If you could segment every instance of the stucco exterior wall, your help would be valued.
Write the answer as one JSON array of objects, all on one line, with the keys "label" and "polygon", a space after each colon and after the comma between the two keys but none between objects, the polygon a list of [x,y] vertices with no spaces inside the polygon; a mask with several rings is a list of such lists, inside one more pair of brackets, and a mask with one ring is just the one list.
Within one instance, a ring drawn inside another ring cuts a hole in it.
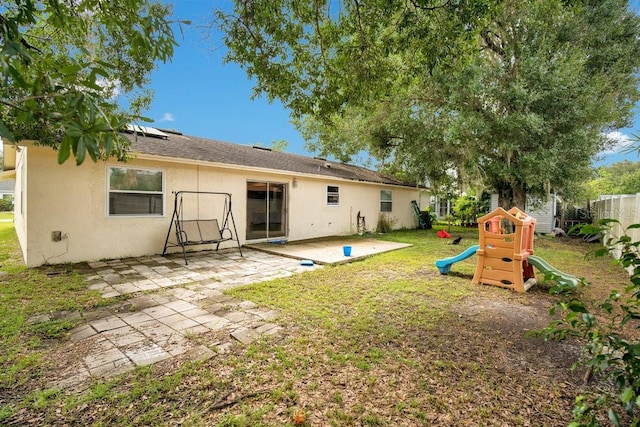
[{"label": "stucco exterior wall", "polygon": [[[296,240],[335,235],[345,235],[357,233],[357,216],[358,212],[365,217],[367,231],[375,230],[380,212],[380,190],[388,190],[392,192],[392,212],[386,213],[394,224],[394,228],[414,228],[417,223],[411,207],[411,200],[416,200],[418,194],[417,189],[383,186],[378,184],[360,183],[354,183],[346,181],[333,181],[321,179],[297,178],[297,188],[290,188],[290,240]],[[327,185],[338,185],[340,197],[339,206],[327,206]]]},{"label": "stucco exterior wall", "polygon": [[[414,228],[416,223],[410,202],[418,197],[417,189],[310,176],[303,176],[287,173],[224,167],[220,165],[198,164],[180,160],[168,161],[142,157],[125,163],[87,161],[79,167],[70,161],[62,165],[57,164],[56,153],[48,148],[28,146],[18,154],[25,157],[17,168],[16,200],[19,192],[24,189],[25,215],[19,214],[16,206],[16,227],[28,266],[158,254],[162,252],[173,210],[173,191],[197,191],[226,192],[232,194],[233,214],[241,244],[246,242],[247,216],[247,181],[258,181],[287,184],[288,241],[328,236],[353,234],[357,231],[356,216],[359,210],[366,218],[368,231],[375,229],[380,211],[380,189],[392,191],[393,208],[389,215],[394,222],[394,228]],[[109,217],[107,213],[108,192],[107,187],[109,166],[158,169],[164,172],[165,185],[164,216]],[[222,220],[223,198],[200,197],[184,201],[185,217]],[[340,201],[338,206],[327,206],[327,185],[339,186]],[[57,230],[63,239],[55,242],[51,234]],[[25,181],[20,180],[20,168],[26,168]],[[224,247],[232,247],[236,242],[225,242]]]},{"label": "stucco exterior wall", "polygon": [[[28,160],[26,148],[19,151],[13,149],[12,153],[15,158],[13,165],[16,169],[16,178],[14,204],[14,227],[21,247],[23,259],[27,261],[27,207],[27,165]],[[7,148],[8,144],[5,144],[5,156],[9,154]]]}]

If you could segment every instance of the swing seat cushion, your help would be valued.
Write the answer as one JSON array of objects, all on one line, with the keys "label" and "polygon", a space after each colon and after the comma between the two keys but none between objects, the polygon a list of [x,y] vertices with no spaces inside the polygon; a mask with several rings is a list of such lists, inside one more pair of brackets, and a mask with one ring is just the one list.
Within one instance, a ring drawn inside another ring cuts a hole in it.
[{"label": "swing seat cushion", "polygon": [[209,220],[187,220],[177,221],[176,226],[179,230],[178,234],[181,245],[191,245],[217,243],[230,239],[222,237],[223,232],[220,230],[217,219],[211,219]]}]

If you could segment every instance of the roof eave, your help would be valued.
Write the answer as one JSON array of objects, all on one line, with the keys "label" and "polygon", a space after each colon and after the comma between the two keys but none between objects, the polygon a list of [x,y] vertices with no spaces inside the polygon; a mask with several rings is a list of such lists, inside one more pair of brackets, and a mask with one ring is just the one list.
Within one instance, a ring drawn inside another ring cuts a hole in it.
[{"label": "roof eave", "polygon": [[388,183],[368,180],[356,180],[328,175],[316,174],[261,167],[238,165],[228,163],[214,162],[203,160],[190,159],[168,156],[163,156],[138,152],[133,154],[135,159],[141,160],[158,161],[190,165],[199,165],[239,171],[248,171],[260,173],[277,173],[283,175],[289,175],[297,177],[305,177],[317,179],[327,179],[344,182],[359,182],[367,184],[383,185],[387,186],[407,188],[417,188],[413,185]]}]

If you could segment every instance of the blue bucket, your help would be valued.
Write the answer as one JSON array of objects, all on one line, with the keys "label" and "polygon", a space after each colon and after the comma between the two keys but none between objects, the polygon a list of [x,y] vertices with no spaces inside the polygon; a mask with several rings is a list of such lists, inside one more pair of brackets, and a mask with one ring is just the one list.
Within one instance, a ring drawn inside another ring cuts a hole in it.
[{"label": "blue bucket", "polygon": [[351,251],[352,247],[350,246],[343,246],[343,252],[344,256],[348,257],[351,256]]}]

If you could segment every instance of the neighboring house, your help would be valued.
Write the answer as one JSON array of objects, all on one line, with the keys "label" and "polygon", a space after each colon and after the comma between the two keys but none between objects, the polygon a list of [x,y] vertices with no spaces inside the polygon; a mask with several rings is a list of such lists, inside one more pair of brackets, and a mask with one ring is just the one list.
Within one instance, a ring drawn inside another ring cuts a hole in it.
[{"label": "neighboring house", "polygon": [[[555,225],[555,220],[557,212],[558,197],[554,194],[550,194],[545,203],[534,203],[534,201],[529,198],[527,201],[527,205],[524,210],[528,215],[536,219],[535,232],[546,234],[551,233]],[[499,198],[498,194],[496,193],[491,194],[491,204],[490,211],[492,211],[499,206],[498,202]]]},{"label": "neighboring house", "polygon": [[451,202],[439,196],[432,195],[431,190],[427,188],[423,189],[420,189],[418,204],[421,211],[424,211],[428,209],[437,216],[438,219],[442,219],[451,214]]},{"label": "neighboring house", "polygon": [[431,208],[432,204],[432,199],[435,197],[431,195],[431,191],[429,187],[419,188],[417,203],[420,210],[424,211]]},{"label": "neighboring house", "polygon": [[6,180],[0,180],[0,199],[4,199],[13,200],[14,198],[15,179],[8,179]]},{"label": "neighboring house", "polygon": [[[125,163],[110,160],[96,163],[88,160],[78,167],[71,161],[58,165],[56,152],[50,148],[26,143],[17,147],[5,143],[5,157],[12,157],[4,165],[15,165],[15,226],[26,264],[30,266],[158,254],[162,252],[172,216],[175,191],[225,192],[232,195],[232,210],[241,244],[275,239],[297,240],[357,233],[357,213],[366,218],[366,230],[374,230],[380,214],[388,215],[395,228],[414,228],[418,223],[410,201],[418,199],[418,187],[365,168],[297,155],[183,135],[167,131],[163,132],[149,128],[145,136],[129,134],[133,159]],[[184,202],[185,217],[222,219],[222,199],[203,195]],[[236,242],[225,242],[231,248]]]},{"label": "neighboring house", "polygon": [[438,196],[433,196],[431,204],[432,211],[436,213],[438,219],[443,220],[452,215],[453,213],[452,200],[447,198]]}]

